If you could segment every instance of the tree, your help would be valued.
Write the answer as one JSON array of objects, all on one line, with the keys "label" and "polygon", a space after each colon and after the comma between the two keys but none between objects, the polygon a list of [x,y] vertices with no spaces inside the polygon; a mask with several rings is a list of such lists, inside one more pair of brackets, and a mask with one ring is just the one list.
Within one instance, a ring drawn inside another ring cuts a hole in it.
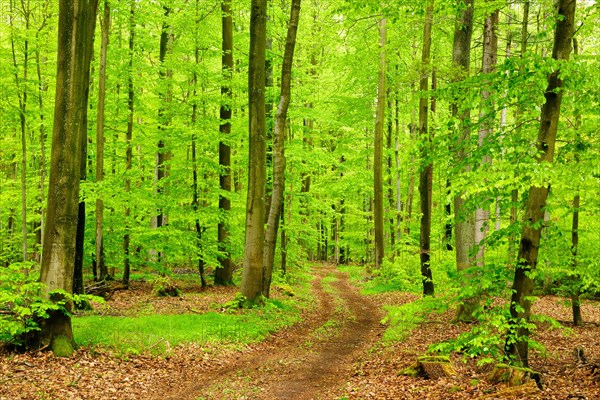
[{"label": "tree", "polygon": [[432,200],[432,190],[433,170],[432,159],[430,158],[431,146],[431,136],[428,126],[428,120],[429,98],[425,92],[428,90],[428,69],[430,65],[431,33],[433,22],[433,18],[434,0],[429,0],[427,4],[424,26],[423,37],[422,62],[422,69],[420,78],[419,121],[419,132],[421,143],[421,167],[419,183],[420,201],[421,210],[422,214],[420,224],[420,263],[423,286],[423,295],[434,295],[434,286],[430,264],[431,234]]},{"label": "tree", "polygon": [[270,289],[274,260],[278,229],[283,208],[285,177],[285,130],[287,119],[287,113],[290,103],[291,91],[292,65],[301,4],[301,0],[292,0],[291,8],[281,74],[281,93],[275,116],[273,135],[273,185],[265,235],[263,261],[264,265],[263,272],[262,294],[268,298],[270,293]]},{"label": "tree", "polygon": [[[524,224],[520,240],[517,261],[513,283],[510,310],[511,317],[510,324],[512,334],[507,340],[507,350],[518,362],[528,366],[528,337],[530,332],[529,323],[533,285],[533,276],[537,263],[541,232],[544,224],[544,215],[550,184],[534,185],[529,190],[525,211]],[[560,76],[560,68],[556,68],[547,78],[547,87],[544,95],[545,101],[541,109],[540,122],[536,145],[538,153],[537,160],[539,164],[548,163],[552,164],[554,155],[557,131],[564,83]],[[569,59],[574,28],[574,20],[576,4],[576,0],[559,0],[557,4],[558,13],[552,54],[552,58],[560,61]]]},{"label": "tree", "polygon": [[[484,35],[483,46],[482,69],[483,74],[490,75],[494,70],[497,63],[497,59],[498,39],[496,30],[498,24],[499,10],[495,9],[492,13],[487,16],[484,23]],[[493,132],[494,114],[493,108],[494,106],[492,94],[487,84],[481,94],[481,102],[479,118],[478,147],[481,148],[485,146]],[[474,239],[475,243],[478,247],[476,258],[477,267],[484,268],[485,241],[489,227],[490,213],[489,206],[486,201],[482,201],[483,205],[478,207],[475,212],[475,227]],[[491,164],[491,155],[487,154],[482,157],[480,168],[485,168],[485,166]]]},{"label": "tree", "polygon": [[[64,301],[64,292],[70,293],[72,289],[79,194],[80,166],[83,162],[82,137],[86,132],[85,124],[87,111],[90,63],[93,53],[93,43],[97,6],[97,0],[84,0],[77,2],[61,0],[59,6],[57,78],[50,172],[50,181],[40,281],[45,284],[46,294],[54,301]],[[70,346],[74,345],[70,316],[62,310],[54,310],[49,313],[49,317],[40,322],[39,340],[41,345],[53,346],[58,338]]]},{"label": "tree", "polygon": [[384,232],[383,183],[383,132],[385,123],[386,89],[386,66],[385,51],[387,31],[386,24],[388,23],[384,17],[379,22],[380,47],[377,98],[377,105],[374,144],[374,201],[373,214],[375,238],[375,269],[380,269],[384,256],[384,247],[385,243]]},{"label": "tree", "polygon": [[[231,0],[223,0],[221,4],[222,10],[222,70],[223,82],[221,89],[222,103],[220,107],[220,115],[221,121],[219,129],[221,137],[219,143],[219,165],[221,169],[219,176],[219,184],[222,192],[231,192],[231,148],[227,137],[231,132],[232,103],[231,78],[234,69],[233,52],[233,24],[231,6]],[[228,285],[232,283],[233,265],[230,255],[228,239],[230,235],[228,225],[229,215],[231,208],[231,202],[229,196],[219,193],[219,207],[221,215],[218,225],[218,240],[220,256],[220,267],[215,270],[214,283],[218,285]]]},{"label": "tree", "polygon": [[261,301],[263,272],[263,249],[265,234],[264,223],[265,201],[266,165],[266,112],[264,88],[265,82],[267,0],[252,0],[251,7],[250,30],[250,43],[248,85],[249,143],[248,185],[246,211],[244,259],[240,292],[252,303]]},{"label": "tree", "polygon": [[[129,195],[131,191],[131,179],[128,174],[132,167],[132,149],[134,104],[135,96],[133,78],[133,68],[135,33],[135,1],[131,0],[130,3],[128,54],[129,58],[128,62],[127,85],[127,101],[128,111],[126,137],[126,150],[125,171],[126,175],[125,184],[125,192]],[[125,233],[123,237],[123,248],[124,252],[123,269],[123,276],[122,280],[123,284],[128,285],[130,276],[130,242],[131,238],[130,231],[130,220],[131,210],[129,202],[125,207],[124,213],[125,221]]]},{"label": "tree", "polygon": [[[105,115],[106,83],[106,65],[109,36],[111,10],[110,9],[110,0],[104,0],[104,6],[103,15],[101,19],[101,40],[99,70],[98,85],[97,119],[96,124],[96,182],[101,183],[104,177],[104,137]],[[96,216],[95,255],[96,265],[100,272],[100,280],[105,279],[108,275],[107,267],[105,262],[104,247],[103,222],[104,218],[104,205],[101,194],[96,198]]]},{"label": "tree", "polygon": [[[452,63],[457,70],[455,81],[458,82],[469,75],[471,43],[473,27],[473,0],[467,0],[456,19],[453,43]],[[474,240],[474,225],[473,214],[465,209],[465,201],[463,193],[459,191],[454,198],[454,219],[456,258],[456,265],[459,272],[468,269],[471,265],[470,251]],[[459,103],[458,99],[451,103],[452,117],[460,120],[456,148],[456,162],[461,163],[467,158],[470,133],[470,111],[468,107],[459,108]],[[472,313],[477,305],[477,299],[464,299],[457,309],[456,320],[472,320]],[[467,172],[471,168],[466,166]]]}]

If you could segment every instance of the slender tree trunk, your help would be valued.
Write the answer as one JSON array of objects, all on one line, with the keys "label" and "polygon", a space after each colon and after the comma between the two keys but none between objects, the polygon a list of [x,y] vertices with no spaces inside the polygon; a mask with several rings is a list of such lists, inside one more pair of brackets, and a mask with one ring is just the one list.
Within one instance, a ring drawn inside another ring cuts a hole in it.
[{"label": "slender tree trunk", "polygon": [[[499,10],[495,9],[490,15],[486,17],[484,24],[484,34],[482,68],[482,73],[489,75],[494,71],[497,61],[497,56],[498,40],[496,31],[498,23]],[[486,201],[482,201],[487,206],[477,208],[475,212],[475,243],[478,247],[476,258],[476,265],[481,268],[485,265],[485,242],[488,230],[489,232],[490,211]],[[479,117],[480,128],[478,134],[478,148],[485,147],[488,137],[492,135],[493,131],[494,111],[493,112],[494,105],[491,99],[491,91],[487,88],[483,90],[482,95]],[[480,167],[485,169],[485,165],[492,163],[490,154],[485,154],[482,158]]]},{"label": "slender tree trunk", "polygon": [[580,304],[580,291],[578,286],[579,276],[577,273],[577,258],[579,238],[578,232],[579,228],[579,217],[580,197],[579,192],[573,199],[572,231],[571,249],[572,253],[572,264],[575,280],[575,286],[571,290],[571,300],[573,320],[573,326],[582,326],[583,322]]},{"label": "slender tree trunk", "polygon": [[[171,120],[168,105],[172,100],[171,85],[170,81],[172,76],[172,71],[165,64],[167,55],[172,49],[173,35],[168,20],[172,10],[167,6],[163,6],[164,13],[164,17],[160,39],[159,54],[159,61],[160,65],[159,76],[159,80],[163,86],[159,90],[159,96],[161,103],[158,112],[159,131],[164,133],[158,142],[156,160],[156,189],[159,205],[157,209],[156,222],[156,229],[168,224],[167,216],[164,211],[164,200],[165,186],[164,179],[168,177],[169,171],[168,163],[171,157],[171,151],[167,148],[165,139],[168,135],[165,131]],[[163,255],[161,251],[155,254],[159,263]]]},{"label": "slender tree trunk", "polygon": [[[572,231],[571,240],[572,264],[573,272],[572,276],[573,284],[571,291],[571,299],[573,322],[573,326],[582,326],[583,322],[580,304],[580,282],[581,278],[577,271],[578,263],[577,257],[578,253],[579,233],[579,219],[580,195],[579,190],[573,199]],[[574,156],[574,159],[576,166],[579,162],[579,156],[578,149],[580,146],[579,132],[581,128],[581,114],[577,114],[575,117],[575,130],[577,133],[577,144]],[[572,39],[573,47],[573,52],[576,57],[578,54],[578,43],[575,37]]]},{"label": "slender tree trunk", "polygon": [[[84,163],[82,145],[86,130],[85,126],[88,100],[90,64],[93,52],[93,44],[97,5],[97,0],[84,0],[75,3],[65,0],[61,0],[59,4],[57,77],[55,109],[48,202],[48,222],[45,227],[43,252],[40,281],[45,284],[45,292],[53,300],[61,300],[63,296],[51,292],[57,289],[71,293],[73,285],[73,271],[74,267],[76,226],[79,198],[79,187],[82,163]],[[39,339],[41,345],[52,345],[57,338],[62,336],[63,340],[74,345],[70,316],[66,313],[59,310],[49,312],[49,318],[40,321]]]},{"label": "slender tree trunk", "polygon": [[387,120],[387,124],[386,149],[388,153],[386,157],[387,163],[386,167],[387,181],[387,195],[388,207],[387,211],[388,217],[388,231],[390,247],[390,254],[392,261],[394,256],[396,243],[395,242],[396,237],[395,224],[395,212],[394,181],[394,176],[392,156],[394,150],[393,145],[393,121],[391,114],[393,111],[393,103],[391,90],[387,89],[387,109],[389,110],[390,116]]},{"label": "slender tree trunk", "polygon": [[451,220],[452,216],[451,194],[452,192],[451,183],[450,179],[446,179],[446,184],[445,186],[446,190],[446,194],[448,199],[444,206],[444,214],[445,218],[444,231],[444,241],[446,245],[446,250],[451,251],[453,250],[452,241],[452,232],[453,228]]},{"label": "slender tree trunk", "polygon": [[284,196],[285,178],[285,130],[287,118],[287,112],[290,103],[292,70],[293,58],[301,4],[301,0],[292,0],[287,36],[282,67],[280,100],[276,111],[273,134],[273,186],[265,237],[263,260],[263,282],[262,293],[265,297],[269,298],[277,236]]},{"label": "slender tree trunk", "polygon": [[402,224],[403,218],[402,214],[403,210],[401,183],[401,175],[399,146],[400,130],[399,107],[399,94],[396,89],[394,105],[395,114],[394,118],[395,126],[395,144],[394,153],[396,173],[395,175],[396,187],[396,241],[399,243],[402,237]]},{"label": "slender tree trunk", "polygon": [[[129,173],[132,167],[132,147],[133,131],[134,99],[133,70],[134,47],[135,33],[135,0],[131,0],[130,5],[129,36],[129,54],[127,91],[128,95],[128,115],[126,137],[126,162],[125,169],[126,173],[125,186],[125,191],[129,197],[131,190],[131,180]],[[129,286],[131,264],[130,255],[130,243],[131,239],[130,237],[131,223],[130,219],[131,211],[128,201],[124,211],[125,223],[125,233],[123,239],[124,257],[123,276],[122,283]]]},{"label": "slender tree trunk", "polygon": [[433,166],[429,156],[431,149],[431,136],[428,126],[428,116],[429,102],[428,97],[424,94],[428,89],[428,71],[430,64],[431,34],[433,19],[434,0],[429,0],[426,11],[424,27],[422,58],[423,71],[421,72],[420,85],[420,89],[421,95],[419,103],[419,131],[420,139],[423,143],[421,152],[422,168],[421,166],[419,185],[421,211],[422,215],[420,225],[420,261],[424,295],[434,295],[434,287],[430,263],[432,199],[432,188]]},{"label": "slender tree trunk", "polygon": [[[471,267],[472,263],[470,254],[474,240],[474,213],[465,209],[465,201],[463,191],[454,196],[454,219],[456,258],[457,270],[461,273]],[[455,23],[452,60],[454,66],[459,70],[454,82],[459,82],[468,76],[470,65],[470,54],[473,25],[474,0],[467,0],[460,14]],[[468,157],[470,145],[470,137],[471,133],[469,124],[470,116],[470,109],[466,107],[460,108],[458,99],[450,105],[453,117],[460,120],[456,149],[456,162],[463,162]],[[464,299],[457,309],[456,319],[460,321],[469,321],[473,319],[472,314],[479,303],[477,296],[469,299]],[[466,172],[470,171],[470,167],[465,167]]]},{"label": "slender tree trunk", "polygon": [[264,224],[266,169],[266,113],[264,88],[265,81],[266,32],[267,10],[267,0],[252,0],[251,7],[249,64],[248,84],[249,102],[249,150],[248,187],[246,207],[245,251],[242,275],[241,292],[250,303],[261,303],[263,268],[263,250],[265,234]]},{"label": "slender tree trunk", "polygon": [[[101,46],[100,50],[98,96],[96,131],[96,182],[101,183],[104,177],[104,130],[106,87],[106,65],[111,13],[110,4],[110,0],[104,0],[104,5],[103,16],[101,19]],[[103,226],[104,206],[102,197],[98,196],[96,200],[96,245],[95,253],[96,267],[100,270],[102,274],[108,275],[104,255],[104,243]]]},{"label": "slender tree trunk", "polygon": [[[523,7],[523,17],[521,27],[520,56],[523,57],[527,50],[528,26],[530,5],[530,1],[525,1]],[[518,206],[519,198],[518,189],[513,189],[511,193],[510,223],[512,227],[517,222],[518,218]],[[516,235],[511,232],[508,239],[508,265],[513,267],[515,262],[516,242]],[[518,105],[516,112],[515,119],[518,127],[520,125],[522,117],[522,109]]]},{"label": "slender tree trunk", "polygon": [[[14,70],[14,75],[19,104],[20,135],[21,145],[21,169],[20,173],[21,187],[21,209],[22,231],[22,261],[27,261],[27,187],[26,183],[27,163],[27,120],[26,116],[28,96],[27,90],[28,78],[29,42],[26,38],[23,44],[23,54],[22,79],[19,75],[19,68],[15,46],[14,37],[11,33],[11,42],[12,58]],[[22,11],[25,21],[25,29],[28,30],[30,26],[30,17],[31,11],[28,3],[22,3]],[[12,14],[17,11],[13,9],[13,1],[10,2],[11,11],[9,17],[11,32],[14,30]]]},{"label": "slender tree trunk", "polygon": [[[38,81],[38,100],[40,123],[39,129],[40,151],[39,159],[40,177],[40,184],[39,198],[40,210],[39,229],[36,233],[36,243],[39,247],[39,254],[37,258],[41,265],[41,246],[43,242],[43,234],[45,222],[45,192],[46,170],[46,158],[45,153],[46,145],[46,134],[45,117],[43,99],[43,95],[47,88],[43,79],[41,69],[41,59],[39,51],[36,51],[36,65]],[[38,254],[38,248],[36,247],[36,254]]]},{"label": "slender tree trunk", "polygon": [[[222,100],[220,110],[221,126],[220,124],[219,161],[221,172],[219,178],[221,193],[231,192],[231,149],[227,137],[231,131],[232,104],[231,77],[234,69],[233,54],[233,24],[231,12],[231,0],[225,0],[221,2],[222,10],[222,66],[223,84],[221,88]],[[221,218],[218,224],[218,247],[221,255],[219,259],[220,267],[215,270],[214,284],[219,285],[229,285],[233,283],[232,279],[234,266],[229,250],[229,235],[228,220],[231,204],[228,195],[219,194],[219,206]]]},{"label": "slender tree trunk", "polygon": [[[538,252],[545,209],[549,186],[532,186],[529,190],[524,219],[525,223],[522,231],[517,259],[518,260],[513,283],[510,310],[511,315],[510,328],[516,335],[511,335],[507,342],[507,351],[519,362],[526,366],[528,365],[529,330],[525,324],[529,323],[533,285],[533,279],[532,274],[537,265],[538,257]],[[559,78],[560,68],[548,75],[548,85],[544,94],[545,102],[541,110],[540,125],[537,141],[538,163],[552,163],[554,154],[556,137],[561,105],[563,81]],[[557,4],[558,8],[558,14],[552,56],[556,60],[568,60],[571,50],[571,40],[573,35],[574,19],[576,4],[576,0],[559,0]]]},{"label": "slender tree trunk", "polygon": [[387,31],[387,21],[383,17],[379,22],[379,36],[380,40],[379,47],[379,67],[378,80],[377,103],[376,120],[374,144],[374,205],[373,214],[375,238],[375,270],[380,269],[384,256],[385,241],[384,232],[383,182],[383,134],[385,122],[386,90],[386,66],[385,51]]}]

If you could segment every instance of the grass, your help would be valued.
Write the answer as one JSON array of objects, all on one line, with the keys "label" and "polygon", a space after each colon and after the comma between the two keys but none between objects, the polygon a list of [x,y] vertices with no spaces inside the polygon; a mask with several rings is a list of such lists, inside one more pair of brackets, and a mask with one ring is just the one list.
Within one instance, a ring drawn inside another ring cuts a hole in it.
[{"label": "grass", "polygon": [[74,335],[79,344],[86,346],[101,346],[111,348],[118,352],[137,354],[149,351],[154,354],[161,354],[171,347],[187,343],[216,343],[242,345],[262,340],[270,333],[299,321],[300,310],[288,302],[276,301],[269,301],[265,307],[246,311],[239,314],[209,312],[204,314],[162,315],[149,315],[133,317],[95,316],[76,317],[73,320]]},{"label": "grass", "polygon": [[177,345],[189,343],[206,344],[217,344],[239,346],[263,340],[268,334],[300,321],[302,310],[312,306],[314,301],[309,282],[310,275],[301,270],[296,274],[289,274],[284,278],[276,277],[275,285],[279,284],[292,287],[294,294],[285,298],[267,300],[265,306],[232,312],[210,312],[199,314],[160,315],[156,314],[128,316],[105,316],[95,315],[77,316],[72,319],[75,338],[79,345],[90,347],[98,346],[111,349],[123,354],[131,354],[150,353],[156,355],[164,354]]}]

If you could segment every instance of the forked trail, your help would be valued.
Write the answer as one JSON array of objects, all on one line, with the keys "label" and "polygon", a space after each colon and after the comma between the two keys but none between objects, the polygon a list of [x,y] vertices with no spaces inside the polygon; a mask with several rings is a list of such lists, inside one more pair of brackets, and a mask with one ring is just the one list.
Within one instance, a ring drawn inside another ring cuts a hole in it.
[{"label": "forked trail", "polygon": [[380,324],[381,312],[369,299],[359,294],[356,288],[349,283],[347,275],[338,271],[332,265],[314,268],[315,277],[311,285],[318,302],[316,309],[301,322],[276,334],[247,352],[216,367],[198,371],[193,382],[188,382],[167,394],[162,394],[156,398],[166,399],[333,399],[353,373],[354,365],[380,338],[382,331]]}]

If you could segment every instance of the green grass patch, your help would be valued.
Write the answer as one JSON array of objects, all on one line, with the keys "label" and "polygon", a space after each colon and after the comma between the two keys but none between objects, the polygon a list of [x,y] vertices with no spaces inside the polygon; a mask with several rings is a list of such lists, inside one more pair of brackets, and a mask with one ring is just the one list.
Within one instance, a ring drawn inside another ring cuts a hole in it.
[{"label": "green grass patch", "polygon": [[242,345],[262,340],[270,333],[296,322],[300,319],[300,309],[288,301],[269,301],[265,306],[235,314],[210,312],[202,314],[164,315],[151,315],[131,317],[95,316],[74,317],[73,322],[74,335],[79,345],[92,347],[97,346],[107,347],[126,354],[137,354],[148,352],[156,355],[166,353],[171,347],[187,343],[216,343]]}]

